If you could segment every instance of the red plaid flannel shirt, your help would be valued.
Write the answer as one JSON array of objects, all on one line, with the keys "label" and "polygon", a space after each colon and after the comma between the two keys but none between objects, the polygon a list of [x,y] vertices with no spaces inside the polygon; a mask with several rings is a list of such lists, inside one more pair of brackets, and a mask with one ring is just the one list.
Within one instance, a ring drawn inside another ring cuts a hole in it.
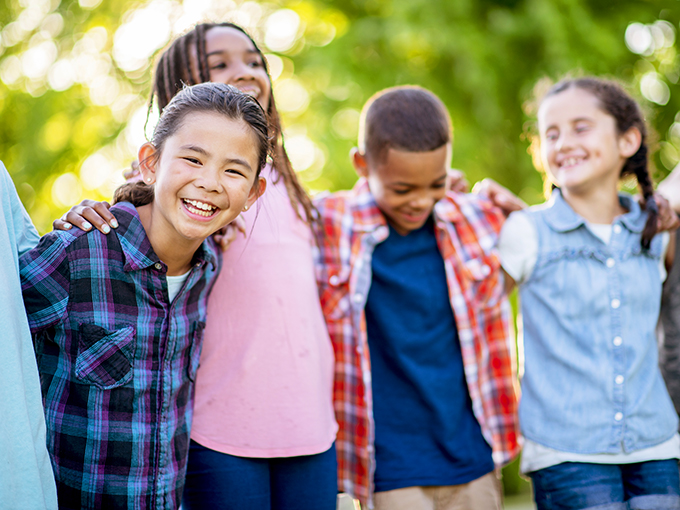
[{"label": "red plaid flannel shirt", "polygon": [[[372,253],[375,245],[385,240],[389,231],[384,217],[378,208],[365,180],[361,178],[352,190],[319,196],[314,202],[321,216],[316,228],[316,269],[322,307],[335,353],[334,405],[339,428],[336,444],[340,490],[372,506],[373,476],[375,468],[371,377],[364,308],[370,286]],[[456,320],[467,382],[474,413],[480,424],[484,436],[492,447],[494,461],[499,466],[509,462],[520,451],[517,406],[519,397],[510,307],[504,289],[496,243],[504,218],[488,201],[475,195],[448,193],[444,199],[437,203],[434,210],[438,245],[444,259],[451,304]]]}]

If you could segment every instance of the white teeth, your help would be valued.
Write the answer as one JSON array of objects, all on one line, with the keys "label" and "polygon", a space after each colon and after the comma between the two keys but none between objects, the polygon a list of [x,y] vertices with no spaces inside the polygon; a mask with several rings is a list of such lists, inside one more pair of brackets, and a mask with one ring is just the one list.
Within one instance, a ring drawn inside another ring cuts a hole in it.
[{"label": "white teeth", "polygon": [[207,217],[211,216],[217,208],[215,206],[195,200],[188,199],[184,199],[184,203],[185,203],[187,207],[192,213]]},{"label": "white teeth", "polygon": [[565,167],[566,166],[573,166],[579,164],[582,160],[581,158],[571,157],[566,159],[562,162],[561,166]]},{"label": "white teeth", "polygon": [[240,89],[241,92],[250,96],[256,99],[258,99],[257,98],[259,94],[259,90],[253,89]]}]

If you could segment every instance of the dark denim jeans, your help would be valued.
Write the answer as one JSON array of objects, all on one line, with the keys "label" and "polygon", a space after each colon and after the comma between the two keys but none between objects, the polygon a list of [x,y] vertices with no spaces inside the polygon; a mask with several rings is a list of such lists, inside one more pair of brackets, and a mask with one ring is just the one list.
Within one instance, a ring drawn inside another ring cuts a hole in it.
[{"label": "dark denim jeans", "polygon": [[209,509],[267,510],[335,510],[337,495],[337,467],[335,445],[323,453],[308,456],[273,458],[248,458],[229,455],[206,448],[191,440],[185,489],[182,504],[182,510]]},{"label": "dark denim jeans", "polygon": [[612,465],[568,462],[546,468],[529,474],[533,482],[535,500],[538,510],[680,510],[680,477],[677,459],[630,464]]}]

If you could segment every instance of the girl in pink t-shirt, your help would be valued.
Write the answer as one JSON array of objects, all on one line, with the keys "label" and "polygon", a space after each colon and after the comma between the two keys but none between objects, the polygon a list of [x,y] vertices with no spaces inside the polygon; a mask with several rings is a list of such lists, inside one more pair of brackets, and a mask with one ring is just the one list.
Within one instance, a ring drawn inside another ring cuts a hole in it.
[{"label": "girl in pink t-shirt", "polygon": [[[250,36],[238,26],[228,23],[199,25],[172,43],[161,56],[156,69],[154,95],[161,110],[183,86],[209,81],[227,83],[256,98],[269,115],[276,142],[275,159],[261,174],[270,182],[257,207],[243,214],[248,239],[236,237],[224,254],[224,264],[210,297],[201,359],[196,381],[195,407],[183,508],[314,509],[336,509],[337,482],[334,442],[337,429],[332,402],[333,352],[319,303],[312,256],[310,221],[314,208],[291,167],[281,140],[281,126],[271,89],[271,81],[263,55]],[[83,217],[103,231],[117,226],[111,214],[101,205],[88,200],[65,216],[71,224],[90,226]],[[57,221],[56,228],[70,228],[70,224]]]}]

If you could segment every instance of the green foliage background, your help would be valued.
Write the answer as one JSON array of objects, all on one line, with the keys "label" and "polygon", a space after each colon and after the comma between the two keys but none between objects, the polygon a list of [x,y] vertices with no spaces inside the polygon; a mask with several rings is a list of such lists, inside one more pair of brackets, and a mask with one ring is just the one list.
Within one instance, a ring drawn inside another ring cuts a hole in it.
[{"label": "green foliage background", "polygon": [[[436,92],[449,107],[455,130],[453,166],[465,170],[471,181],[491,176],[533,204],[541,200],[541,177],[532,166],[524,133],[532,121],[524,107],[537,80],[545,76],[557,78],[573,70],[623,79],[642,103],[659,142],[654,162],[657,179],[662,177],[680,160],[680,105],[678,45],[675,37],[680,19],[680,0],[326,0],[215,1],[137,0],[8,0],[0,4],[0,155],[14,179],[23,200],[41,233],[50,229],[52,220],[82,198],[107,199],[121,179],[120,173],[136,155],[125,129],[129,118],[146,104],[154,58],[146,58],[134,69],[121,64],[114,51],[120,27],[132,21],[139,10],[150,6],[173,13],[174,27],[157,45],[158,49],[177,31],[179,15],[200,3],[203,19],[235,20],[246,26],[266,49],[268,20],[284,8],[297,14],[298,27],[290,44],[269,48],[270,59],[280,71],[274,87],[278,103],[284,103],[288,94],[294,104],[282,112],[288,140],[301,136],[314,144],[313,160],[300,175],[310,191],[351,187],[356,178],[347,155],[356,140],[357,115],[365,101],[377,90],[397,84],[418,84]],[[631,23],[641,23],[652,41],[639,55],[627,48],[625,33]],[[70,86],[57,65],[61,61],[76,62]],[[506,477],[507,491],[519,491],[522,485],[515,476]],[[98,150],[101,156],[80,172],[84,162]],[[658,20],[666,20],[664,40]],[[654,93],[641,94],[651,81]]]}]

